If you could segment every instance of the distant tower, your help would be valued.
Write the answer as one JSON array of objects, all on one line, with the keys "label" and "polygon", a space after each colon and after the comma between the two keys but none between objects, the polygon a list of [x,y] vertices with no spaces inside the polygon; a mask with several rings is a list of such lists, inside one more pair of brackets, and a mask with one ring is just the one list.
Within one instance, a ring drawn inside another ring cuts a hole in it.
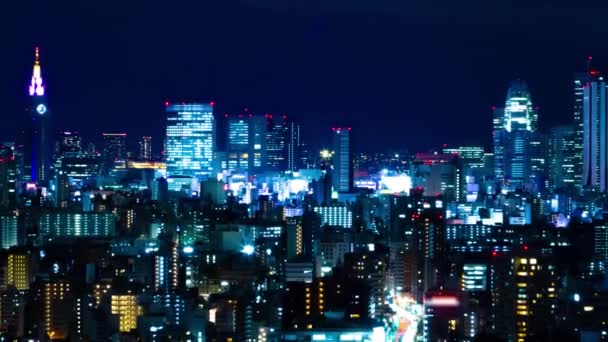
[{"label": "distant tower", "polygon": [[127,150],[126,145],[127,133],[103,133],[103,152],[102,157],[104,164],[104,172],[107,172],[114,167],[116,161],[123,161],[127,159]]},{"label": "distant tower", "polygon": [[333,163],[334,170],[332,176],[333,190],[339,192],[351,192],[353,185],[353,156],[351,136],[351,127],[338,127],[333,129],[333,146],[334,150]]},{"label": "distant tower", "polygon": [[300,133],[300,125],[293,121],[289,123],[287,147],[287,170],[292,171],[297,171],[300,166],[301,138]]},{"label": "distant tower", "polygon": [[144,136],[139,143],[139,159],[144,161],[148,161],[152,160],[152,137],[148,136]]},{"label": "distant tower", "polygon": [[41,74],[41,69],[39,57],[39,47],[35,48],[35,62],[33,68],[33,73],[29,87],[30,105],[28,112],[31,120],[31,124],[28,130],[28,140],[26,148],[27,153],[25,178],[38,183],[43,184],[48,181],[48,173],[51,160],[50,154],[52,145],[51,138],[49,134],[49,111],[47,107],[47,102],[45,88]]}]

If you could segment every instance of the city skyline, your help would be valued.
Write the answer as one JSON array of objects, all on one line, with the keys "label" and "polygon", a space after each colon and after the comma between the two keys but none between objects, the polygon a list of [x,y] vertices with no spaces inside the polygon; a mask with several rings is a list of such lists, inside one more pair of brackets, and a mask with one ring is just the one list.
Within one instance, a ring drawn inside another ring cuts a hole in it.
[{"label": "city skyline", "polygon": [[[401,23],[405,10],[397,7],[394,15],[374,10],[365,18],[360,10],[316,12],[305,7],[299,17],[281,7],[241,5],[241,15],[233,15],[233,5],[186,4],[185,8],[206,9],[212,14],[204,28],[221,21],[232,29],[215,33],[180,23],[164,35],[144,20],[163,16],[162,6],[152,6],[130,21],[119,15],[121,7],[100,6],[96,15],[84,11],[81,19],[76,19],[87,39],[69,31],[65,25],[50,20],[53,8],[47,17],[40,7],[33,11],[33,24],[17,39],[9,39],[5,48],[7,53],[0,56],[0,68],[7,82],[0,83],[0,92],[7,116],[20,120],[22,89],[25,74],[30,68],[31,49],[38,44],[42,48],[45,77],[51,79],[50,92],[56,122],[68,131],[86,125],[87,118],[96,122],[95,127],[107,132],[129,130],[133,136],[153,135],[156,145],[163,134],[164,100],[216,102],[217,113],[237,113],[245,107],[256,113],[286,114],[302,123],[304,141],[310,136],[316,137],[333,125],[352,125],[358,138],[371,141],[360,150],[378,150],[385,145],[395,149],[423,150],[433,147],[427,136],[414,128],[425,124],[425,117],[433,116],[447,123],[434,128],[444,144],[473,143],[491,147],[490,137],[478,134],[481,126],[486,133],[491,130],[491,106],[502,103],[508,83],[517,77],[527,81],[539,107],[540,130],[547,133],[553,125],[570,123],[572,112],[571,83],[575,72],[584,70],[587,56],[592,54],[600,71],[608,56],[594,41],[606,28],[591,30],[591,36],[571,37],[582,30],[577,19],[567,27],[573,30],[567,34],[561,30],[550,31],[569,8],[533,6],[520,18],[510,11],[499,14],[490,11],[485,19],[472,16],[471,24],[454,23],[452,27],[445,23],[435,26],[416,18]],[[171,52],[153,41],[155,36],[167,38],[169,34],[175,41],[163,39],[163,47],[200,40],[209,43],[191,47],[198,58]],[[518,49],[504,49],[501,57],[490,54],[490,47],[501,46],[529,29],[529,33],[518,38]],[[436,102],[426,90],[441,84],[449,90]],[[539,29],[528,19],[545,12],[552,14]],[[92,24],[109,20],[114,24],[102,33]],[[241,48],[251,52],[249,58],[223,58],[236,54]],[[476,29],[496,18],[488,34]],[[14,18],[3,23],[13,30],[21,27]],[[91,127],[84,127],[81,134],[93,137],[97,132]],[[509,18],[518,18],[520,26],[507,25]],[[360,82],[345,82],[348,77],[356,74]],[[121,31],[134,40],[119,39]],[[462,48],[448,41],[454,39],[462,42]],[[288,33],[295,36],[291,42],[284,42]],[[24,14],[16,4],[16,18]],[[456,14],[467,9],[449,7]],[[249,34],[239,29],[253,25]],[[425,37],[437,42],[431,45],[423,41]],[[326,134],[324,144],[330,145],[330,136]],[[275,25],[284,28],[283,33],[275,31]],[[418,39],[411,36],[414,32],[423,33]],[[356,50],[360,43],[370,49]],[[327,63],[339,61],[336,69]],[[80,14],[82,7],[71,11]],[[429,10],[423,5],[421,14]],[[524,59],[519,50],[526,51]]]},{"label": "city skyline", "polygon": [[293,2],[269,0],[210,3],[193,0],[139,4],[109,0],[72,6],[26,5],[30,15],[16,13],[0,23],[0,35],[4,25],[21,27],[24,33],[10,36],[0,55],[0,97],[3,122],[0,131],[0,341],[89,341],[281,342],[286,341],[455,342],[606,341],[608,332],[608,85],[602,72],[608,53],[600,43],[608,33],[599,7],[585,13],[586,5],[458,3],[446,5],[349,0]]}]

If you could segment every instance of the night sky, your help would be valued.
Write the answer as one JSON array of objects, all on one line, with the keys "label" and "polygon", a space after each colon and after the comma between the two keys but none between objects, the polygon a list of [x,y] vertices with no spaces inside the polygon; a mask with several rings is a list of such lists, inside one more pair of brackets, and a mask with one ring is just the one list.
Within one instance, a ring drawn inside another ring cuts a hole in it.
[{"label": "night sky", "polygon": [[152,134],[159,150],[164,128],[163,101],[214,100],[218,114],[239,112],[244,106],[256,113],[286,113],[303,124],[304,140],[317,144],[328,143],[332,125],[352,125],[359,151],[396,149],[423,150],[444,144],[482,143],[490,147],[491,105],[503,105],[509,81],[517,77],[527,80],[539,112],[541,130],[571,121],[571,87],[573,71],[584,69],[587,55],[593,55],[594,64],[601,70],[608,65],[608,6],[572,1],[570,5],[555,5],[553,1],[384,1],[380,0],[240,1],[122,1],[73,1],[15,1],[4,5],[0,13],[0,93],[2,121],[0,139],[12,140],[23,116],[35,45],[40,45],[43,71],[55,128],[78,130],[87,138],[97,137],[101,132],[127,131],[132,138]]}]

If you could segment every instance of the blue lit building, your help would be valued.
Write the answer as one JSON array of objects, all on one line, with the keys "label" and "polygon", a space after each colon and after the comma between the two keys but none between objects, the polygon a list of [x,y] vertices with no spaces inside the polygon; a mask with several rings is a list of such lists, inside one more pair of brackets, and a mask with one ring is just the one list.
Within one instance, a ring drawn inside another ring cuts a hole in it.
[{"label": "blue lit building", "polygon": [[195,177],[201,179],[206,179],[211,175],[213,170],[212,165],[215,146],[215,125],[212,104],[190,103],[186,104],[180,104],[168,105],[166,109],[167,116],[166,139],[166,160],[168,177],[179,176]]},{"label": "blue lit building", "polygon": [[593,188],[600,191],[608,191],[608,124],[607,107],[608,103],[607,98],[608,93],[606,82],[603,77],[594,71],[590,71],[588,76],[583,86],[582,120],[583,124],[583,153],[582,184],[584,186]]},{"label": "blue lit building", "polygon": [[334,157],[333,164],[334,170],[332,176],[333,189],[334,191],[346,193],[351,191],[353,186],[353,156],[351,136],[351,127],[339,127],[337,128],[333,128],[333,139]]},{"label": "blue lit building", "polygon": [[504,109],[494,109],[494,134],[495,177],[497,181],[504,182],[509,189],[528,187],[538,174],[534,171],[539,171],[542,167],[533,163],[538,162],[543,163],[537,155],[542,150],[536,133],[537,129],[538,115],[532,104],[530,93],[526,81],[516,80],[511,83],[508,91]]},{"label": "blue lit building", "polygon": [[38,221],[39,229],[38,237],[42,242],[46,238],[66,238],[89,237],[113,237],[116,231],[116,219],[114,214],[110,213],[97,213],[91,212],[87,213],[60,211],[50,212],[41,214]]},{"label": "blue lit building", "polygon": [[267,127],[266,138],[267,142],[266,146],[267,162],[267,171],[282,171],[286,169],[287,165],[287,148],[288,128],[286,115],[273,119],[273,115],[267,113],[265,117],[267,121]]},{"label": "blue lit building", "polygon": [[228,119],[228,166],[230,170],[236,170],[245,171],[250,175],[254,174],[263,170],[267,165],[267,123],[266,118],[262,116],[244,115]]},{"label": "blue lit building", "polygon": [[42,184],[46,183],[48,180],[51,157],[50,153],[52,144],[49,128],[49,111],[47,105],[46,93],[41,74],[41,68],[39,60],[39,50],[36,46],[35,55],[35,60],[31,82],[29,86],[29,94],[31,101],[29,109],[31,124],[28,130],[28,135],[26,144],[26,153],[27,153],[23,180],[28,180]]}]

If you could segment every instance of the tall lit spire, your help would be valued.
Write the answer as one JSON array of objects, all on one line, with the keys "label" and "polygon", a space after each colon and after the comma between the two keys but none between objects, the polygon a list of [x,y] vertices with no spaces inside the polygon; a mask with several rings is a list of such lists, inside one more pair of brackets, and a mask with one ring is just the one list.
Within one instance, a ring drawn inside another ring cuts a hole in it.
[{"label": "tall lit spire", "polygon": [[29,96],[44,96],[45,90],[42,79],[41,74],[41,69],[39,59],[39,49],[37,46],[35,49],[35,62],[33,68],[33,73],[29,87]]}]

